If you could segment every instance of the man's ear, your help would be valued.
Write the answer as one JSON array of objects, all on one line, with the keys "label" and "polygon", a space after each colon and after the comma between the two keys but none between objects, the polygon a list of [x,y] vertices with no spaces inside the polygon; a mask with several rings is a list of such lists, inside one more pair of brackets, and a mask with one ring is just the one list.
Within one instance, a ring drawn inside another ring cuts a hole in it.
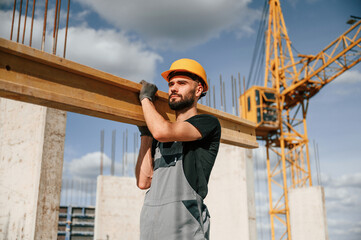
[{"label": "man's ear", "polygon": [[201,95],[203,91],[203,86],[200,84],[198,84],[196,88],[196,96],[199,98]]}]

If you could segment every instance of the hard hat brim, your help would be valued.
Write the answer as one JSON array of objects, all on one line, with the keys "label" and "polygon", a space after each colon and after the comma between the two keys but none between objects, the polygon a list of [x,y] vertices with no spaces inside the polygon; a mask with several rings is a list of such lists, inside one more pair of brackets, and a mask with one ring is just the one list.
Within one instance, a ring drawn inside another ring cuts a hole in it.
[{"label": "hard hat brim", "polygon": [[169,81],[169,77],[170,73],[175,72],[188,72],[193,74],[197,76],[205,82],[204,86],[203,87],[203,92],[207,92],[208,90],[208,86],[206,82],[203,78],[194,72],[190,71],[186,69],[178,69],[174,70],[168,70],[161,73],[161,75],[168,83]]}]

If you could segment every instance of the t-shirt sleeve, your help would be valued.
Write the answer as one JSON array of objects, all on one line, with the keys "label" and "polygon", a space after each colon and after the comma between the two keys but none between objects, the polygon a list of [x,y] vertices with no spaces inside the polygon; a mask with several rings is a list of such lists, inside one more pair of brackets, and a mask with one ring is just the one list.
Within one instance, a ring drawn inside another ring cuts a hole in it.
[{"label": "t-shirt sleeve", "polygon": [[211,115],[207,114],[203,114],[199,115],[196,115],[186,120],[186,121],[190,123],[199,130],[202,136],[202,139],[206,137],[210,134],[215,132],[216,131],[220,131],[220,125],[219,120],[215,117]]}]

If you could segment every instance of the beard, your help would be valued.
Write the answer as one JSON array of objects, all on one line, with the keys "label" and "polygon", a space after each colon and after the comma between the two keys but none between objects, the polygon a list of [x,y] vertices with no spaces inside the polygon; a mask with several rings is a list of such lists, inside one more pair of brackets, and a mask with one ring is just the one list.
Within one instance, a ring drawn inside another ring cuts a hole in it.
[{"label": "beard", "polygon": [[[192,91],[188,94],[183,97],[184,96],[175,93],[170,95],[168,101],[169,107],[173,110],[180,110],[185,109],[190,107],[194,104],[195,98],[195,91],[196,90]],[[170,96],[175,95],[180,97],[180,100],[178,101],[170,101],[172,100]]]}]

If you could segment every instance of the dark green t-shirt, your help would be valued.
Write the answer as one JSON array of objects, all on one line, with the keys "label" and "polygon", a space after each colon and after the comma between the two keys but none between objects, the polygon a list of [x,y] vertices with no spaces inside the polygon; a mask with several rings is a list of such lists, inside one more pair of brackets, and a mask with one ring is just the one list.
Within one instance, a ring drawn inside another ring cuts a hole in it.
[{"label": "dark green t-shirt", "polygon": [[[211,115],[205,114],[199,114],[201,115],[196,115],[186,120],[188,122],[198,129],[202,136],[199,140],[187,142],[183,142],[183,168],[185,176],[191,186],[201,197],[205,198],[208,192],[208,183],[210,175],[212,169],[218,152],[221,133],[221,127],[217,118]],[[154,157],[154,151],[157,144],[157,140],[153,140],[152,151]]]}]

